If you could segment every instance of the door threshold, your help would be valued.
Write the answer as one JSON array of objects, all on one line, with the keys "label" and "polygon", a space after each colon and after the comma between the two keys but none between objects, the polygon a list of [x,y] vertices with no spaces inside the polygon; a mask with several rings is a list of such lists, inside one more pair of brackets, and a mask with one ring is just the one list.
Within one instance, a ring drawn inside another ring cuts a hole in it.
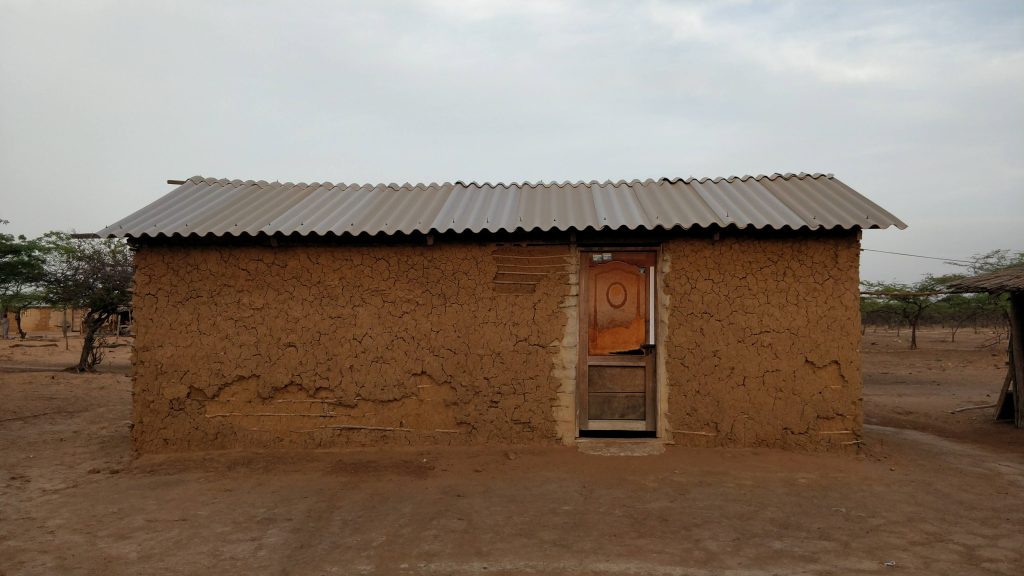
[{"label": "door threshold", "polygon": [[595,438],[600,439],[657,439],[656,431],[617,429],[607,429],[603,430],[580,430],[578,433],[578,438],[583,439]]},{"label": "door threshold", "polygon": [[665,442],[661,439],[654,437],[624,438],[620,437],[606,438],[582,437],[576,439],[576,445],[579,452],[586,454],[608,456],[650,456],[662,454],[665,450]]},{"label": "door threshold", "polygon": [[588,430],[580,430],[581,434],[585,432],[603,432],[607,431],[622,432],[628,431],[631,432],[637,432],[654,433],[648,427],[648,423],[644,420],[616,420],[604,419],[600,420],[592,419],[588,423]]}]

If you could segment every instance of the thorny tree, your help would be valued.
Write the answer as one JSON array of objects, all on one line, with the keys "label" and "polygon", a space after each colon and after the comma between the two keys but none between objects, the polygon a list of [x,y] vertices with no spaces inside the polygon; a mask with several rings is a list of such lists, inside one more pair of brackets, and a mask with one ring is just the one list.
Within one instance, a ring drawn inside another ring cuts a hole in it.
[{"label": "thorny tree", "polygon": [[923,280],[913,284],[876,282],[865,281],[861,283],[863,291],[873,299],[877,299],[889,311],[904,320],[911,329],[911,336],[910,349],[917,350],[917,330],[924,312],[937,301],[937,293],[945,279],[936,277],[927,274]]},{"label": "thorny tree", "polygon": [[[1024,265],[1024,251],[1015,251],[1008,249],[997,249],[984,253],[975,255],[971,257],[968,263],[960,262],[946,262],[950,265],[966,268],[971,276],[1000,270],[1011,266]],[[953,275],[957,277],[964,277],[964,275]]]},{"label": "thorny tree", "polygon": [[120,308],[130,304],[133,269],[132,251],[124,241],[109,239],[76,239],[66,234],[52,232],[45,235],[42,239],[49,247],[46,275],[44,282],[47,296],[51,302],[71,308],[81,308],[87,310],[83,320],[83,347],[78,364],[72,368],[78,372],[93,371],[103,356],[96,347],[99,330]]}]

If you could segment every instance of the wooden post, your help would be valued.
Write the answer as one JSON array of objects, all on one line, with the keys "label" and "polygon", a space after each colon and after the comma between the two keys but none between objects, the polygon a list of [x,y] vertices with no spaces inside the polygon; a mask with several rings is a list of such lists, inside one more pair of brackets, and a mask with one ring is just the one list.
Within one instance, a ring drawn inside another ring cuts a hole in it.
[{"label": "wooden post", "polygon": [[[1003,415],[1007,412],[1006,407],[1006,401],[1009,389],[1014,380],[1014,357],[1012,347],[1008,349],[1008,357],[1009,361],[1005,378],[996,402],[994,418],[997,421],[1010,419]],[[1016,405],[1012,406],[1014,416],[1016,412]]]},{"label": "wooden post", "polygon": [[62,332],[64,337],[66,350],[69,350],[68,332],[70,328],[67,316],[67,306],[64,306],[63,310],[62,319]]},{"label": "wooden post", "polygon": [[1024,402],[1022,398],[1024,390],[1024,292],[1018,292],[1010,293],[1011,344],[1013,351],[1011,368],[1014,372],[1014,401],[1016,406],[1015,423],[1017,428],[1024,428]]}]

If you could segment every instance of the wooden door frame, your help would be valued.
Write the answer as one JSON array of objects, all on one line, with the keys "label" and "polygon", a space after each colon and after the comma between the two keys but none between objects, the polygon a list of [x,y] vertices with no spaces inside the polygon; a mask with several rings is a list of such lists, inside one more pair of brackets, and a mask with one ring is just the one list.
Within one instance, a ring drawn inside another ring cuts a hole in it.
[{"label": "wooden door frame", "polygon": [[[578,437],[580,433],[589,429],[584,427],[584,422],[589,423],[588,398],[589,355],[590,289],[587,274],[590,262],[585,256],[598,252],[620,253],[625,252],[645,252],[654,254],[655,273],[648,277],[648,281],[653,283],[653,296],[649,321],[652,327],[655,345],[649,363],[649,374],[644,375],[646,379],[645,398],[645,421],[625,421],[603,420],[600,430],[615,431],[648,431],[657,433],[658,425],[658,379],[657,370],[659,349],[658,318],[660,294],[658,276],[661,266],[662,249],[660,244],[647,246],[579,246],[579,281],[578,346],[576,398],[576,432]],[[609,358],[604,364],[615,365],[615,359]]]}]

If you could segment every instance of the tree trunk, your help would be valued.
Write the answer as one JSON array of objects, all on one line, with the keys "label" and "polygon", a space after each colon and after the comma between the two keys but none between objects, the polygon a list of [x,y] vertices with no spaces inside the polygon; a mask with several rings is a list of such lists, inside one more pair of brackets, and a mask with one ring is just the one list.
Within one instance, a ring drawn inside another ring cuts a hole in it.
[{"label": "tree trunk", "polygon": [[21,315],[22,309],[18,307],[15,311],[15,316],[16,328],[22,340],[26,338],[27,334],[22,330]]},{"label": "tree trunk", "polygon": [[917,348],[916,334],[918,326],[918,318],[914,318],[911,323],[911,341],[910,350],[916,350]]},{"label": "tree trunk", "polygon": [[91,360],[96,341],[96,336],[99,330],[109,317],[109,314],[101,313],[94,313],[89,311],[83,320],[83,345],[82,350],[78,364],[73,368],[78,372],[82,372],[93,371],[95,364]]}]

